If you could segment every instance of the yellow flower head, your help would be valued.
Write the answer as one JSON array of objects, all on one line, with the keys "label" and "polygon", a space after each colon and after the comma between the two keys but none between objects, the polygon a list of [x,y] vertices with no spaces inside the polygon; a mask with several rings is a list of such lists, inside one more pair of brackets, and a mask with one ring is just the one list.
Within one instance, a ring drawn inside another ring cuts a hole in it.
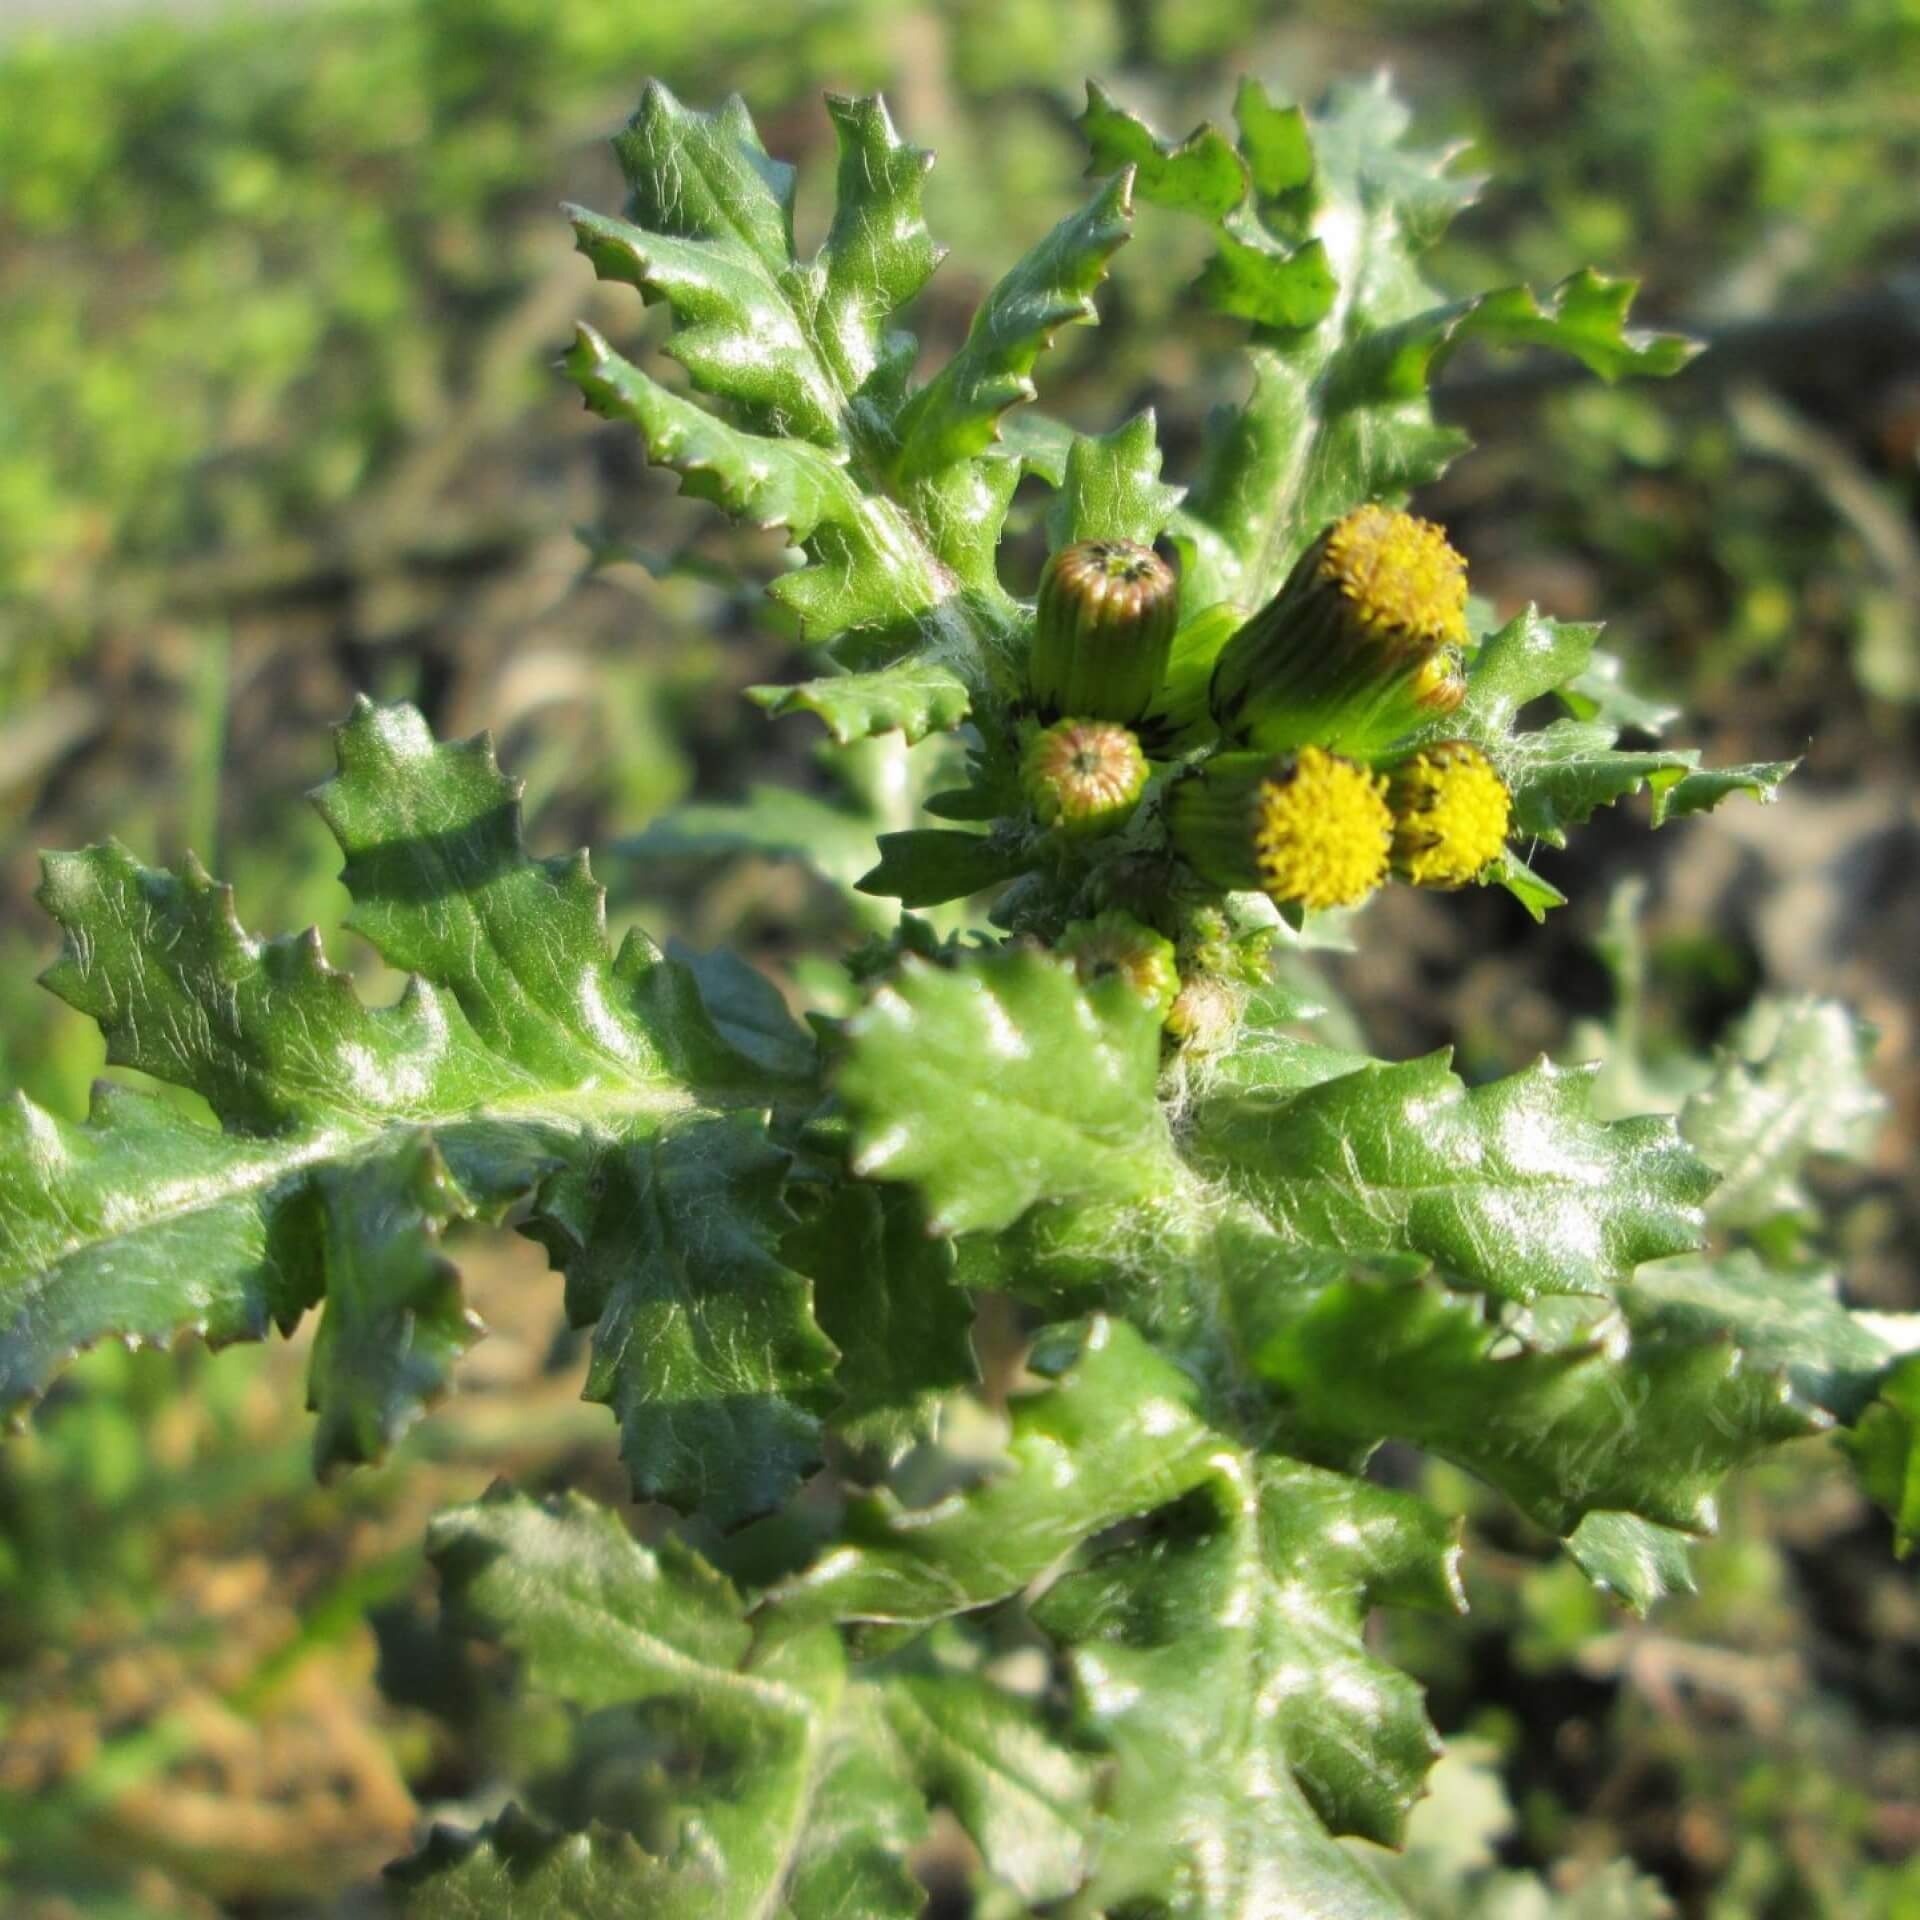
[{"label": "yellow flower head", "polygon": [[1466,638],[1467,565],[1438,525],[1401,511],[1370,504],[1350,512],[1328,531],[1317,566],[1321,577],[1339,591],[1363,623],[1410,639],[1423,651],[1464,644]]},{"label": "yellow flower head", "polygon": [[1396,872],[1416,885],[1454,889],[1478,878],[1499,855],[1505,843],[1511,815],[1511,794],[1483,752],[1467,742],[1444,742],[1414,755],[1393,773],[1387,790],[1393,817],[1392,862]]},{"label": "yellow flower head", "polygon": [[1466,564],[1438,526],[1398,510],[1368,504],[1326,527],[1295,563],[1278,593],[1234,634],[1216,659],[1209,689],[1210,710],[1224,738],[1278,753],[1310,744],[1369,758],[1459,704],[1465,693],[1461,662],[1468,639]]},{"label": "yellow flower head", "polygon": [[1174,785],[1167,801],[1174,846],[1199,875],[1223,891],[1263,891],[1277,903],[1319,909],[1358,903],[1386,878],[1393,827],[1384,778],[1350,760],[1311,745],[1292,755],[1220,754]]},{"label": "yellow flower head", "polygon": [[1261,781],[1253,843],[1264,890],[1277,902],[1295,902],[1312,909],[1352,905],[1368,896],[1386,876],[1392,832],[1384,779],[1350,761],[1311,746],[1302,749],[1289,766]]}]

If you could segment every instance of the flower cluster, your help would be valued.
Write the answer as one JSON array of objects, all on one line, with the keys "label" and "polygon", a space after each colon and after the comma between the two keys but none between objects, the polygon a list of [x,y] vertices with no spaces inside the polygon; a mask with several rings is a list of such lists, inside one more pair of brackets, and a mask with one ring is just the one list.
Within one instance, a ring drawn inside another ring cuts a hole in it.
[{"label": "flower cluster", "polygon": [[[1398,510],[1368,504],[1328,526],[1303,554],[1274,598],[1249,619],[1223,622],[1216,607],[1197,616],[1223,631],[1207,689],[1204,729],[1169,779],[1163,811],[1172,849],[1199,880],[1220,892],[1258,891],[1284,908],[1316,910],[1358,904],[1393,874],[1417,886],[1455,888],[1483,878],[1500,860],[1510,822],[1511,795],[1487,757],[1467,741],[1430,738],[1465,697],[1467,566],[1438,526]],[[1036,821],[1065,840],[1106,835],[1131,821],[1150,785],[1152,755],[1174,700],[1164,684],[1176,632],[1178,581],[1153,551],[1121,540],[1073,544],[1054,556],[1040,583],[1028,685],[1032,713],[1021,775]]]}]

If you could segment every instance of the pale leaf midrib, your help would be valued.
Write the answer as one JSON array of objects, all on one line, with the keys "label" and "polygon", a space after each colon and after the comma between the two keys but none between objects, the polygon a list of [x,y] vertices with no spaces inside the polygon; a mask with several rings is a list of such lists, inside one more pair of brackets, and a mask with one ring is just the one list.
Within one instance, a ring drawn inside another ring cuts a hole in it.
[{"label": "pale leaf midrib", "polygon": [[[639,1091],[629,1083],[618,1100],[598,1097],[600,1090],[582,1090],[571,1094],[548,1091],[519,1100],[485,1102],[441,1112],[386,1115],[377,1126],[343,1124],[299,1134],[232,1136],[261,1151],[239,1164],[231,1180],[206,1179],[195,1183],[193,1198],[175,1206],[157,1209],[113,1230],[76,1235],[65,1243],[42,1265],[0,1273],[0,1286],[25,1280],[29,1290],[15,1305],[24,1304],[66,1266],[83,1254],[271,1189],[309,1167],[368,1156],[384,1141],[476,1122],[516,1120],[530,1125],[544,1118],[573,1124],[584,1138],[595,1119],[605,1119],[614,1132],[618,1121],[696,1111],[702,1104],[686,1090],[659,1088],[651,1100],[632,1097]],[[284,1154],[271,1154],[276,1143],[286,1146]]]}]

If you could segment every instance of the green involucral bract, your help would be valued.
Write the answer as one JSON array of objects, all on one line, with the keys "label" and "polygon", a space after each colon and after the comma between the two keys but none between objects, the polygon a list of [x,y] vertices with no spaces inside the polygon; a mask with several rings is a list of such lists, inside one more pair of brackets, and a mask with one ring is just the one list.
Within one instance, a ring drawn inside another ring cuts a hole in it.
[{"label": "green involucral bract", "polygon": [[[994,1912],[1404,1920],[1411,1910],[1349,1838],[1396,1845],[1437,1748],[1417,1690],[1366,1638],[1375,1606],[1461,1607],[1456,1520],[1365,1471],[1389,1440],[1470,1470],[1634,1608],[1681,1584],[1725,1474],[1780,1441],[1837,1425],[1904,1537],[1920,1529],[1911,1324],[1852,1312],[1813,1255],[1808,1158],[1863,1153],[1877,1112],[1858,1026],[1824,1002],[1765,1009],[1669,1111],[1638,1116],[1595,1093],[1653,1083],[1630,1057],[1467,1083],[1444,1053],[1392,1064],[1302,1037],[1311,1007],[1263,979],[1270,949],[1385,879],[1500,880],[1537,914],[1560,898],[1520,857],[1645,785],[1659,821],[1777,786],[1785,764],[1702,771],[1580,627],[1525,611],[1484,636],[1464,631],[1458,556],[1396,509],[1462,449],[1429,409],[1430,374],[1464,341],[1566,351],[1605,378],[1674,371],[1687,343],[1625,326],[1630,286],[1598,276],[1445,302],[1419,265],[1471,188],[1403,140],[1406,114],[1382,84],[1346,90],[1310,117],[1247,83],[1228,131],[1168,142],[1094,88],[1090,196],[990,290],[957,349],[931,372],[895,319],[940,261],[919,205],[930,156],[901,140],[880,100],[832,99],[838,200],[817,253],[794,250],[794,183],[738,102],[701,114],[652,86],[616,146],[631,194],[622,216],[573,215],[593,269],[667,309],[665,382],[583,327],[566,369],[690,494],[790,536],[801,562],[773,583],[820,672],[754,699],[825,723],[834,791],[687,809],[616,848],[634,864],[751,853],[811,865],[866,941],[810,1026],[744,961],[609,936],[586,855],[534,858],[488,741],[441,742],[412,706],[358,706],[316,803],[343,856],[350,925],[407,984],[376,1006],[308,935],[258,937],[199,865],[158,872],[116,843],[47,858],[41,897],[64,937],[45,984],[100,1025],[113,1064],[197,1097],[104,1083],[80,1122],[17,1100],[0,1114],[0,1405],[21,1410],[88,1344],[253,1339],[317,1315],[308,1376],[319,1467],[376,1459],[448,1384],[479,1327],[462,1301],[452,1228],[504,1221],[547,1249],[638,1496],[684,1515],[645,1546],[612,1510],[501,1489],[433,1524],[447,1630],[503,1643],[517,1687],[565,1709],[520,1805],[397,1866],[395,1897],[417,1915],[914,1916],[926,1903],[912,1858],[940,1808],[971,1836]],[[1223,416],[1189,489],[1166,480],[1151,412],[1090,434],[1014,413],[1057,330],[1084,320],[1138,202],[1204,222],[1212,250],[1195,297],[1249,328],[1251,397]],[[1049,630],[1058,658],[1030,672],[1035,610],[1001,581],[1001,528],[1023,474],[1053,486],[1049,548],[1115,554],[1180,602],[1103,692],[1093,619]],[[1444,586],[1446,625],[1421,641],[1449,681],[1376,699],[1372,640],[1331,593],[1393,615],[1396,566]],[[1366,816],[1330,851],[1300,820],[1211,804],[1250,758],[1270,786],[1336,767]],[[1077,833],[1053,747],[1102,730],[1125,746],[1124,791]],[[1439,846],[1439,768],[1479,780],[1463,851]],[[1309,658],[1307,619],[1347,648],[1331,692]],[[1343,570],[1282,583],[1336,524]]]}]

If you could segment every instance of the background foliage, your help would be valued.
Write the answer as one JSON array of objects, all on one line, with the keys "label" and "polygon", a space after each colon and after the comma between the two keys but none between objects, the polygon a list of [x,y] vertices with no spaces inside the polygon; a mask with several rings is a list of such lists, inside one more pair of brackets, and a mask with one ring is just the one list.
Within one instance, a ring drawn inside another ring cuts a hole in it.
[{"label": "background foliage", "polygon": [[[750,587],[776,553],[677,500],[543,368],[594,296],[551,203],[618,200],[600,142],[650,71],[691,100],[744,91],[775,150],[824,180],[819,86],[886,86],[913,137],[941,150],[928,206],[956,260],[930,286],[920,330],[950,349],[988,274],[1075,204],[1085,75],[1180,131],[1245,67],[1291,93],[1388,61],[1431,138],[1473,137],[1500,187],[1435,262],[1460,287],[1561,275],[1593,257],[1644,276],[1643,311],[1720,343],[1661,390],[1570,388],[1532,369],[1462,365],[1443,404],[1483,445],[1435,497],[1493,601],[1608,613],[1638,682],[1703,716],[1712,761],[1812,754],[1799,797],[1691,835],[1639,919],[1596,912],[1618,857],[1605,827],[1574,852],[1596,911],[1522,944],[1508,901],[1391,902],[1400,921],[1312,986],[1346,1033],[1399,1056],[1457,1032],[1470,1075],[1604,1051],[1618,1112],[1678,1103],[1724,1030],[1754,1062],[1803,1029],[1755,988],[1843,990],[1876,1020],[1894,1121],[1872,1171],[1812,1177],[1859,1289],[1913,1305],[1909,958],[1920,922],[1911,816],[1916,580],[1912,161],[1920,144],[1920,18],[1887,0],[1537,8],[1396,0],[1339,9],[1018,0],[999,5],[577,8],[416,0],[184,28],[157,23],[0,49],[0,962],[17,982],[50,951],[29,901],[32,848],[118,833],[155,861],[195,846],[266,924],[339,923],[331,848],[290,797],[326,773],[324,738],[355,687],[419,700],[443,737],[494,724],[529,786],[536,849],[633,836],[687,790],[718,804],[803,763],[802,726],[767,728],[736,690],[798,673]],[[471,1751],[558,1763],[558,1730],[429,1635],[421,1521],[498,1473],[622,1494],[600,1411],[575,1400],[587,1362],[523,1282],[539,1261],[488,1240],[464,1258],[495,1334],[468,1362],[467,1389],[386,1468],[312,1488],[297,1355],[94,1354],[0,1458],[3,1874],[27,1912],[326,1908],[407,1843],[417,1808],[487,1810]],[[1406,1871],[1637,1857],[1698,1914],[1909,1913],[1920,1779],[1911,1733],[1920,1609],[1838,1473],[1788,1457],[1741,1482],[1727,1533],[1649,1627],[1612,1617],[1544,1541],[1490,1506],[1466,1625],[1393,1614],[1389,1650],[1426,1680],[1441,1730],[1475,1735]],[[874,902],[807,881],[779,858],[802,823],[783,807],[675,815],[682,853],[738,848],[734,866],[614,869],[619,917],[748,943],[811,993],[806,946],[873,925]],[[1164,324],[1180,274],[1122,277],[1097,333],[1062,341],[1049,408],[1092,428],[1160,399],[1162,441],[1189,468],[1224,335]],[[71,1117],[99,1060],[89,1029],[40,996],[8,999],[0,1072]],[[900,769],[878,748],[817,792],[805,835],[858,861],[901,798]],[[1745,1182],[1777,1236],[1811,1205],[1786,1164]]]}]

